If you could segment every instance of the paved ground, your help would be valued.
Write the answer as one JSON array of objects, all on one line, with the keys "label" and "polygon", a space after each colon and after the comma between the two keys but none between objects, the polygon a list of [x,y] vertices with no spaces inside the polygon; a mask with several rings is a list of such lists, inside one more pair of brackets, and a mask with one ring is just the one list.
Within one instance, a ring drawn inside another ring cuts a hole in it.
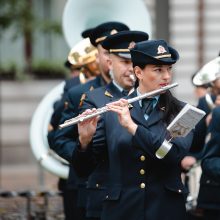
[{"label": "paved ground", "polygon": [[[54,176],[46,171],[39,172],[38,166],[27,166],[23,165],[21,166],[7,166],[1,167],[0,174],[0,192],[2,193],[7,191],[10,192],[15,192],[15,196],[7,198],[2,196],[0,198],[0,220],[21,220],[25,219],[32,220],[32,219],[39,220],[53,220],[57,219],[61,220],[64,219],[63,213],[62,202],[60,195],[57,195],[57,183],[58,177]],[[24,191],[28,191],[34,194],[29,198],[29,200],[27,196],[23,197],[16,195]],[[41,192],[50,192],[53,193],[49,196],[42,196]]]}]

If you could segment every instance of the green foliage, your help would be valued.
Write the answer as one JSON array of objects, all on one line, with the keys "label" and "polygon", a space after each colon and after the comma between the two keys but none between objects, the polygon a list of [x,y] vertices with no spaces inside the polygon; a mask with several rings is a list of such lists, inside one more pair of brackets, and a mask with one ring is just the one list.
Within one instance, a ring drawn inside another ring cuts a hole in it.
[{"label": "green foliage", "polygon": [[41,19],[34,15],[32,6],[30,2],[32,1],[28,0],[0,0],[0,37],[4,30],[9,29],[12,25],[15,29],[13,39],[17,38],[18,36],[28,32],[31,33],[36,30],[41,31],[45,33],[49,33],[62,34],[61,25],[59,22],[49,20]]},{"label": "green foliage", "polygon": [[34,62],[33,66],[32,67],[32,73],[35,78],[40,79],[52,79],[61,78],[63,79],[67,77],[68,73],[68,72],[65,67],[61,64],[57,62],[48,61],[42,60],[43,61]]},{"label": "green foliage", "polygon": [[62,33],[62,29],[60,24],[59,23],[47,20],[42,20],[44,21],[39,21],[37,22],[37,26],[41,32],[45,33],[46,34],[53,32],[55,34],[61,35]]},{"label": "green foliage", "polygon": [[60,23],[55,21],[47,20],[43,18],[39,18],[38,14],[35,15],[33,9],[32,0],[0,0],[0,39],[4,31],[12,27],[14,31],[11,39],[15,39],[19,36],[22,36],[24,39],[24,47],[25,65],[25,69],[26,73],[30,72],[32,68],[32,55],[33,33],[35,31],[40,31],[44,33],[48,33],[61,34],[62,32]]},{"label": "green foliage", "polygon": [[31,5],[30,5],[28,0],[20,0],[18,1],[14,0],[10,0],[4,1],[6,0],[1,0],[0,19],[0,30],[4,30],[12,26],[16,29],[15,30],[13,38],[15,38],[21,35],[25,32],[30,31],[31,33],[35,18],[31,9]]},{"label": "green foliage", "polygon": [[0,68],[0,79],[3,80],[8,80],[15,79],[16,77],[17,68],[15,63],[11,62],[4,66],[1,65]]},{"label": "green foliage", "polygon": [[33,63],[32,70],[32,74],[30,75],[25,74],[25,71],[16,66],[17,65],[13,62],[3,65],[0,66],[0,79],[3,80],[18,80],[22,81],[30,79],[62,79],[67,78],[68,74],[69,74],[67,69],[63,66],[63,64],[59,62],[53,61],[41,60],[43,61],[38,61]]}]

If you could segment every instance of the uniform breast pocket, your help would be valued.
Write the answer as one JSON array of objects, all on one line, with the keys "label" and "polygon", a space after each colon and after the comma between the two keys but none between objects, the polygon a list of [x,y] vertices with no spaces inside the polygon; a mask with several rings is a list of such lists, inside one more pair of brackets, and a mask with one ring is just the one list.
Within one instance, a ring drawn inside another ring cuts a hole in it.
[{"label": "uniform breast pocket", "polygon": [[105,201],[114,201],[119,200],[121,193],[121,188],[111,188],[113,189],[108,189],[107,192],[105,199]]},{"label": "uniform breast pocket", "polygon": [[101,173],[97,174],[91,175],[89,179],[88,180],[87,188],[92,189],[106,189],[106,184],[108,176],[108,175],[104,173]]},{"label": "uniform breast pocket", "polygon": [[183,184],[173,184],[169,183],[171,184],[165,184],[164,186],[165,190],[169,193],[184,195],[187,195],[189,192]]}]

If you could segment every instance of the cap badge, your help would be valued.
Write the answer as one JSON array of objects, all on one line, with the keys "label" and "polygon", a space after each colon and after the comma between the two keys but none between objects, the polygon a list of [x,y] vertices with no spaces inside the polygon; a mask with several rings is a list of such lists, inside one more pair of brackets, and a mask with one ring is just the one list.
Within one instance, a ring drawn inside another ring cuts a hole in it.
[{"label": "cap badge", "polygon": [[133,41],[131,42],[130,43],[128,47],[128,49],[131,49],[135,47],[135,42]]},{"label": "cap badge", "polygon": [[113,35],[119,32],[115,29],[113,29],[112,31],[111,29],[110,35]]},{"label": "cap badge", "polygon": [[167,52],[165,48],[163,46],[159,45],[157,49],[157,54],[162,54]]}]

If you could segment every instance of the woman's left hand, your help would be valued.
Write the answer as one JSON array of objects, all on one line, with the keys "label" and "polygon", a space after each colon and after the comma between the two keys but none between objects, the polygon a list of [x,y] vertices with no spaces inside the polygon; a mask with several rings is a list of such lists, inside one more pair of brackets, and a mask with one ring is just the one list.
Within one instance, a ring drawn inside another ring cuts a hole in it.
[{"label": "woman's left hand", "polygon": [[133,135],[135,134],[137,127],[137,126],[133,121],[130,115],[130,112],[128,106],[128,101],[125,99],[121,99],[117,101],[107,104],[108,109],[118,114],[119,123],[124,127]]}]

